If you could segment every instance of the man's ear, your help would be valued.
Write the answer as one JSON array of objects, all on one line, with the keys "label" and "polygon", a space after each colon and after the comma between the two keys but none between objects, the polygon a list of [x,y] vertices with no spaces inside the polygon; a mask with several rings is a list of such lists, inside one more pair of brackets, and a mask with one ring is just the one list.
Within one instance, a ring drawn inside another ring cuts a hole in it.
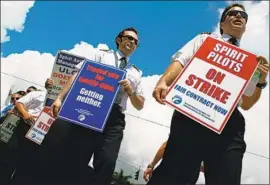
[{"label": "man's ear", "polygon": [[122,39],[121,39],[119,36],[116,40],[118,44],[120,44]]},{"label": "man's ear", "polygon": [[220,25],[220,27],[223,31],[224,27],[224,22],[221,22]]}]

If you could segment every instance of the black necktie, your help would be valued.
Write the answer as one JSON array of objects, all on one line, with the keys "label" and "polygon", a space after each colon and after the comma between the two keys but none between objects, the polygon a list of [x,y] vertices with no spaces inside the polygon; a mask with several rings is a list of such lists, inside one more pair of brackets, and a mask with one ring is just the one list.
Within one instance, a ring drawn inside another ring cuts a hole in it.
[{"label": "black necktie", "polygon": [[[115,102],[116,104],[120,105],[122,98],[124,94],[124,90],[120,88],[117,95]],[[120,62],[119,68],[121,69],[124,69],[127,63],[126,59],[127,58],[123,57],[119,60]]]},{"label": "black necktie", "polygon": [[120,63],[119,67],[120,69],[124,69],[126,65],[127,62],[125,57],[123,57],[120,59]]},{"label": "black necktie", "polygon": [[232,38],[229,39],[228,42],[229,43],[233,45],[238,46],[238,42],[237,39],[236,39],[232,37]]}]

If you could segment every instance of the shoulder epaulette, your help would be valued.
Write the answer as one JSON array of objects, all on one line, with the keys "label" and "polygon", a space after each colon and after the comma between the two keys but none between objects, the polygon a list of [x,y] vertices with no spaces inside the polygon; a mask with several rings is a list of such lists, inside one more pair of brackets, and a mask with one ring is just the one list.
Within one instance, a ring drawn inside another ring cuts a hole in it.
[{"label": "shoulder epaulette", "polygon": [[132,65],[139,73],[140,71],[133,63]]},{"label": "shoulder epaulette", "polygon": [[112,53],[113,51],[114,50],[104,49],[99,49],[100,51],[109,52],[107,53]]},{"label": "shoulder epaulette", "polygon": [[210,32],[202,32],[199,34],[206,34],[210,35],[212,33]]}]

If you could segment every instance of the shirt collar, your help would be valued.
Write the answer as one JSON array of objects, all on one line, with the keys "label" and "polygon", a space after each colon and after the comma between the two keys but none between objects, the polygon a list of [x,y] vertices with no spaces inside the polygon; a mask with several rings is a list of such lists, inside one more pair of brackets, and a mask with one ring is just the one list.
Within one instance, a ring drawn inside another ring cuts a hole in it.
[{"label": "shirt collar", "polygon": [[[230,38],[231,38],[233,37],[227,34],[223,34],[222,37],[223,40],[227,42]],[[240,46],[241,39],[236,39],[237,41],[237,46]]]},{"label": "shirt collar", "polygon": [[[117,50],[116,53],[117,59],[119,60],[123,57],[125,56],[120,52],[122,51]],[[129,57],[125,57],[127,62],[129,62]]]}]

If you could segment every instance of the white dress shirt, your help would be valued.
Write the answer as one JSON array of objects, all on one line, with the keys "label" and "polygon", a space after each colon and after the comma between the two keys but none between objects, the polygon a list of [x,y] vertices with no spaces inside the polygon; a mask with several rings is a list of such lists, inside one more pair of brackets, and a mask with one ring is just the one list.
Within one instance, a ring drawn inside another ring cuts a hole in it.
[{"label": "white dress shirt", "polygon": [[[88,59],[93,61],[100,62],[100,63],[112,66],[119,68],[120,64],[120,60],[123,56],[120,51],[115,52],[111,50],[109,51],[95,50]],[[137,96],[141,96],[144,97],[142,85],[141,83],[142,71],[138,69],[133,65],[129,62],[129,58],[126,58],[127,62],[127,64],[123,70],[127,71],[126,72],[126,78],[130,83],[133,90]],[[128,98],[128,94],[124,92],[125,91],[121,88],[120,88],[118,96],[120,99],[115,101],[121,106],[122,110],[122,111],[126,110],[127,102]],[[77,71],[78,70],[82,67],[83,61],[76,66]]]},{"label": "white dress shirt", "polygon": [[18,103],[22,103],[29,114],[35,116],[39,116],[40,112],[42,111],[44,107],[44,103],[47,91],[32,91],[18,100],[17,101]]},{"label": "white dress shirt", "polygon": [[[214,33],[209,34],[200,34],[195,37],[191,40],[173,55],[171,59],[173,60],[177,60],[178,61],[184,66],[190,61],[193,56],[197,51],[208,36],[214,37],[216,39],[221,40],[226,42],[232,37],[224,33],[222,36],[221,36]],[[237,39],[238,43],[238,46],[240,46],[240,41],[241,40]]]},{"label": "white dress shirt", "polygon": [[[178,61],[184,66],[190,61],[194,54],[195,54],[202,44],[206,39],[206,38],[210,36],[223,41],[228,42],[228,41],[231,37],[230,35],[224,34],[221,36],[214,33],[209,34],[200,34],[195,37],[191,40],[173,55],[171,58],[172,61],[176,60]],[[240,46],[240,39],[237,39],[237,46]],[[241,105],[242,101],[242,97],[239,102],[239,105]],[[249,83],[248,86],[250,85],[254,85],[251,83]],[[245,95],[246,90],[243,94]]]}]

